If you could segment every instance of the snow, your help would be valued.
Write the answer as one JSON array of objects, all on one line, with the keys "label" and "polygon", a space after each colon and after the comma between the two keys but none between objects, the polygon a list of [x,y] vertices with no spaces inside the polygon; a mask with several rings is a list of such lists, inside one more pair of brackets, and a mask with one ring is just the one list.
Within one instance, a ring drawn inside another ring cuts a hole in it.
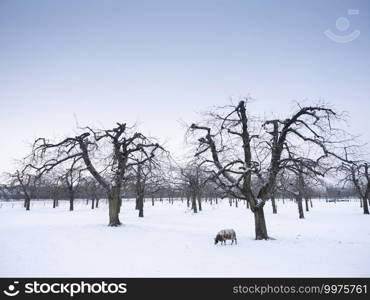
[{"label": "snow", "polygon": [[256,201],[256,206],[259,207],[265,202],[265,201],[259,198],[257,198]]},{"label": "snow", "polygon": [[[68,202],[62,203],[59,208],[53,209],[51,201],[35,201],[30,211],[26,212],[20,203],[0,203],[0,277],[196,277],[370,277],[370,216],[363,215],[358,201],[331,203],[315,200],[313,209],[306,213],[306,219],[299,219],[296,203],[278,201],[278,214],[273,216],[270,202],[267,202],[265,211],[269,234],[276,240],[260,241],[254,240],[254,227],[252,214],[241,202],[238,207],[231,207],[226,200],[218,205],[203,204],[203,211],[195,215],[180,201],[173,204],[156,202],[153,208],[149,200],[145,202],[145,218],[138,218],[132,201],[124,201],[120,218],[124,225],[116,228],[107,227],[107,207],[103,202],[98,209],[93,210],[83,201],[77,203],[73,212],[68,211]],[[217,232],[225,228],[233,228],[237,233],[238,245],[215,245],[213,240]]]}]

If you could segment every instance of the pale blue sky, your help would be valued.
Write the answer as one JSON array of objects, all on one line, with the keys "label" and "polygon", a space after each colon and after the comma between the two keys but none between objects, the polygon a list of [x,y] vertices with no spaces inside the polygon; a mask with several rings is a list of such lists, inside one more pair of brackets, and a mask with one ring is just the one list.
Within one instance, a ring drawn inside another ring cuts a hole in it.
[{"label": "pale blue sky", "polygon": [[[216,1],[102,1],[0,0],[0,133],[1,137],[0,158],[0,172],[10,170],[12,160],[26,154],[26,142],[36,137],[68,134],[76,125],[76,117],[80,125],[111,126],[117,121],[131,123],[137,121],[143,131],[167,141],[168,147],[176,153],[181,152],[184,129],[180,125],[179,119],[190,123],[198,118],[196,113],[210,106],[227,104],[229,99],[249,95],[257,100],[251,107],[256,115],[281,114],[292,108],[292,100],[310,99],[314,101],[324,99],[340,110],[347,110],[353,117],[351,128],[354,133],[363,134],[365,140],[370,141],[369,127],[370,87],[370,1],[358,1],[302,1]],[[360,36],[352,42],[342,44],[334,42],[324,35],[326,28],[339,35],[348,35],[354,30],[360,30]],[[348,30],[341,32],[336,27],[337,17],[347,17],[350,22]],[[347,15],[348,9],[359,9],[359,15]]]}]

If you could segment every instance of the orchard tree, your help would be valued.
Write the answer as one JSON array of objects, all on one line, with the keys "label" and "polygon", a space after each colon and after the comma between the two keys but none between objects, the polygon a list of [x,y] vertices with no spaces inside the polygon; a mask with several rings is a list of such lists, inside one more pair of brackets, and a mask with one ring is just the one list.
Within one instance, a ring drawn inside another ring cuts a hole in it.
[{"label": "orchard tree", "polygon": [[53,208],[55,208],[59,206],[59,199],[61,198],[63,191],[64,186],[63,184],[62,175],[55,171],[53,171],[48,173],[48,174],[44,176],[44,181],[47,189],[51,199],[53,200]]},{"label": "orchard tree", "polygon": [[74,202],[77,190],[82,180],[82,174],[84,170],[81,165],[81,161],[78,157],[74,157],[64,163],[65,164],[67,164],[65,171],[64,169],[64,173],[61,177],[62,181],[64,182],[66,186],[68,191],[69,201],[69,210],[72,211],[74,210]]},{"label": "orchard tree", "polygon": [[325,175],[325,171],[329,168],[324,168],[319,161],[315,161],[305,158],[300,158],[298,159],[290,160],[290,163],[286,165],[284,169],[279,176],[277,183],[277,188],[288,194],[295,199],[297,204],[299,216],[300,220],[304,218],[303,200],[305,199],[306,211],[309,211],[308,204],[308,200],[310,189],[310,185],[314,182],[319,182],[321,177],[322,179]]},{"label": "orchard tree", "polygon": [[[354,188],[354,190],[357,195],[362,203],[363,210],[364,214],[369,214],[369,203],[368,203],[370,195],[370,163],[365,161],[357,160],[359,161],[352,161],[347,159],[347,162],[343,162],[338,169],[344,175],[342,181],[346,185],[352,185]],[[348,154],[346,150],[347,157],[348,159]]]},{"label": "orchard tree", "polygon": [[[204,188],[207,180],[205,173],[201,166],[195,162],[191,162],[184,167],[180,168],[180,179],[182,182],[185,189],[189,195],[191,199],[191,207],[194,213],[202,210],[202,204],[201,200],[203,188]],[[198,202],[198,207],[197,205]]]},{"label": "orchard tree", "polygon": [[40,174],[51,171],[56,167],[68,161],[75,160],[82,163],[86,169],[95,179],[106,193],[108,199],[109,209],[109,226],[117,226],[121,224],[119,217],[121,198],[123,183],[125,179],[126,171],[138,163],[136,159],[138,153],[142,154],[140,163],[144,163],[153,159],[158,151],[163,149],[159,144],[146,137],[141,133],[136,131],[134,127],[129,127],[124,123],[117,123],[117,126],[109,130],[99,129],[94,129],[87,127],[82,129],[82,133],[76,136],[66,138],[60,141],[51,141],[45,138],[40,138],[35,141],[33,146],[32,157],[33,161],[30,165]]},{"label": "orchard tree", "polygon": [[[287,161],[291,160],[290,153],[294,152],[301,153],[300,148],[304,147],[315,148],[316,155],[315,160],[332,155],[336,157],[335,151],[337,139],[336,130],[331,124],[339,117],[337,113],[324,105],[308,106],[303,107],[299,105],[296,111],[286,118],[261,121],[248,115],[246,107],[247,101],[243,100],[236,105],[227,106],[207,114],[202,122],[191,124],[189,133],[196,142],[195,156],[199,158],[207,169],[212,171],[212,178],[222,188],[233,197],[247,201],[254,216],[255,224],[255,239],[269,239],[264,212],[264,206],[266,201],[271,198],[279,172],[284,169]],[[258,189],[254,190],[252,186],[252,177],[256,177],[260,183]]]},{"label": "orchard tree", "polygon": [[152,172],[148,179],[146,183],[146,192],[149,197],[150,194],[152,205],[153,207],[155,204],[155,197],[165,184],[168,181],[165,174],[165,170],[162,168],[154,168],[156,169],[152,169]]},{"label": "orchard tree", "polygon": [[12,192],[10,187],[6,184],[0,184],[0,199],[3,199],[7,201],[11,198]]},{"label": "orchard tree", "polygon": [[134,183],[136,198],[136,208],[139,212],[139,217],[144,217],[144,199],[148,180],[152,173],[152,170],[153,166],[151,161],[147,161],[147,163],[140,163],[143,161],[142,158],[137,160],[137,163],[132,169],[134,173],[135,183]]},{"label": "orchard tree", "polygon": [[91,199],[91,209],[94,209],[99,207],[99,201],[101,197],[102,192],[100,187],[98,183],[95,179],[95,178],[89,176],[82,179],[82,183],[80,185],[81,190],[84,192],[85,196],[87,199]]},{"label": "orchard tree", "polygon": [[10,184],[14,189],[19,189],[24,199],[24,206],[26,210],[30,210],[31,200],[36,197],[37,187],[40,181],[40,177],[35,175],[28,167],[25,167],[20,170],[16,170],[13,174],[9,174]]},{"label": "orchard tree", "polygon": [[132,166],[130,170],[133,174],[134,188],[136,196],[136,208],[139,212],[138,217],[144,217],[144,200],[147,193],[152,193],[155,188],[154,183],[159,181],[162,170],[165,164],[169,162],[167,152],[162,149],[161,153],[159,153],[155,156],[154,156],[149,160],[145,159],[145,153],[141,152],[137,152],[132,159],[133,161]]}]

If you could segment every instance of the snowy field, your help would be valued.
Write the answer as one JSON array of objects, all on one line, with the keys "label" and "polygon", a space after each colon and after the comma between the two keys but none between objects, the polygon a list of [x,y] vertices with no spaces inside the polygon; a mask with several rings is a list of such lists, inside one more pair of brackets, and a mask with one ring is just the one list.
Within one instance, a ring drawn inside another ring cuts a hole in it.
[{"label": "snowy field", "polygon": [[[203,211],[195,215],[186,208],[186,202],[171,204],[157,202],[153,208],[148,200],[145,204],[145,218],[138,218],[132,201],[124,201],[120,218],[124,225],[116,228],[106,226],[108,220],[106,204],[102,203],[98,209],[92,210],[82,201],[76,204],[75,211],[68,211],[67,202],[63,203],[56,209],[51,208],[52,202],[41,202],[33,204],[31,211],[27,212],[22,208],[21,203],[0,203],[0,277],[50,277],[54,276],[71,277],[235,277],[370,277],[370,216],[363,215],[358,202],[329,203],[314,201],[314,208],[306,214],[306,219],[299,220],[296,204],[278,202],[278,214],[273,216],[269,202],[266,207],[266,216],[269,235],[277,240],[255,241],[252,215],[241,203],[238,208],[230,207],[226,200],[222,204],[211,206],[205,203]],[[213,239],[218,230],[224,228],[235,228],[238,238],[238,245],[233,246],[214,245]]]}]

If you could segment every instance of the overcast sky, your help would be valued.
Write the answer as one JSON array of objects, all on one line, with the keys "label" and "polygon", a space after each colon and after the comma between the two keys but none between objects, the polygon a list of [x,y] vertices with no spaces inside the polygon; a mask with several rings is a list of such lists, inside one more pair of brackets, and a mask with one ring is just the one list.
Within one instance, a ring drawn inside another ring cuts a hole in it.
[{"label": "overcast sky", "polygon": [[[27,143],[40,136],[62,136],[73,131],[77,124],[110,127],[117,122],[138,123],[143,131],[159,138],[176,154],[181,153],[184,131],[181,120],[191,123],[199,118],[196,113],[214,105],[228,104],[230,100],[249,95],[257,100],[249,107],[255,115],[282,115],[291,109],[293,100],[309,99],[314,102],[321,98],[340,110],[347,110],[352,117],[351,132],[363,135],[364,140],[370,141],[369,125],[370,87],[370,1],[321,1],[256,1],[188,1],[76,1],[0,0],[0,173],[11,170],[13,160],[27,154]],[[323,33],[330,29],[335,36],[348,41],[340,44]]]}]

